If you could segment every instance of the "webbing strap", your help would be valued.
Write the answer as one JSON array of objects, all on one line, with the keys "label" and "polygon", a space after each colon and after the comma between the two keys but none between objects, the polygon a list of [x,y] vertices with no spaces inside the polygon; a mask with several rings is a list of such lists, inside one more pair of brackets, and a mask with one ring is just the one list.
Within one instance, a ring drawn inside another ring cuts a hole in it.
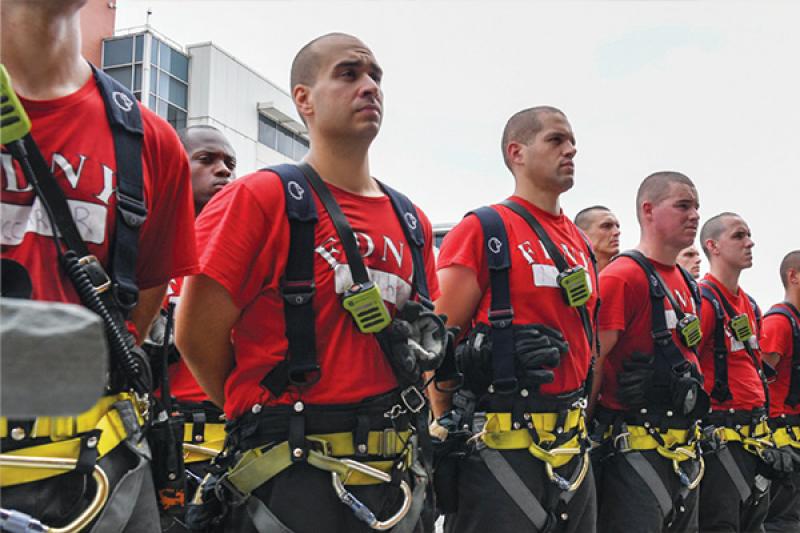
[{"label": "webbing strap", "polygon": [[792,344],[792,356],[791,365],[790,384],[788,392],[784,402],[787,405],[793,407],[800,403],[800,313],[794,305],[789,302],[784,302],[774,305],[766,314],[765,317],[777,314],[781,315],[787,318],[791,326],[793,343]]},{"label": "webbing strap", "polygon": [[672,511],[673,505],[672,498],[663,482],[661,478],[653,467],[643,454],[638,452],[630,452],[622,455],[625,459],[645,483],[648,488],[656,499],[664,518],[668,517]]},{"label": "webbing strap", "polygon": [[741,502],[745,502],[751,495],[751,489],[749,485],[746,481],[739,467],[731,454],[730,449],[726,447],[723,447],[717,451],[717,457],[736,488],[739,494]]},{"label": "webbing strap", "polygon": [[307,386],[316,382],[320,376],[316,350],[316,334],[313,298],[315,287],[313,261],[315,228],[318,218],[315,204],[305,176],[295,165],[285,164],[267,168],[279,176],[284,187],[286,208],[290,229],[290,240],[287,264],[281,284],[281,292],[284,302],[284,317],[288,345],[287,356],[260,381],[275,397],[281,396],[289,384]]},{"label": "webbing strap", "polygon": [[116,195],[118,216],[112,241],[109,265],[113,280],[113,295],[116,303],[126,314],[138,303],[138,287],[136,281],[136,269],[139,231],[146,218],[147,210],[144,197],[142,155],[143,129],[141,113],[135,98],[128,89],[108,75],[92,66],[97,84],[102,96],[111,128],[115,152],[117,181]]},{"label": "webbing strap", "polygon": [[478,219],[483,231],[490,280],[491,294],[490,308],[488,316],[491,328],[493,384],[496,393],[513,393],[517,388],[512,325],[514,314],[511,304],[509,274],[511,263],[507,235],[504,223],[496,210],[490,207],[482,207],[472,212]]},{"label": "webbing strap", "polygon": [[260,499],[251,495],[247,500],[245,507],[253,525],[258,533],[295,533],[282,523],[267,507]]},{"label": "webbing strap", "polygon": [[535,496],[528,488],[509,464],[499,451],[484,447],[479,453],[486,466],[501,486],[539,532],[544,529],[548,521],[548,514]]},{"label": "webbing strap", "polygon": [[[722,390],[728,390],[728,396],[732,397],[728,384],[727,359],[728,351],[724,341],[725,314],[729,321],[736,316],[736,312],[727,300],[718,286],[712,280],[706,279],[702,281],[702,296],[713,303],[715,310],[716,317],[715,330],[715,358],[714,362],[715,370],[715,391],[717,386],[717,366],[724,367],[724,386]],[[749,339],[742,343],[761,381],[765,397],[765,408],[769,413],[769,387],[761,363],[749,343]],[[718,357],[723,349],[726,357]],[[753,306],[753,301],[748,296],[748,300]],[[724,314],[720,311],[724,310]]]},{"label": "webbing strap", "polygon": [[725,336],[723,324],[724,316],[724,311],[719,302],[714,296],[710,289],[703,287],[701,291],[702,296],[708,300],[712,305],[715,311],[716,323],[714,331],[714,385],[711,394],[712,398],[721,403],[732,399],[733,396],[729,389],[728,366],[727,358],[728,352],[725,342]]},{"label": "webbing strap", "polygon": [[[502,201],[500,204],[510,209],[519,216],[524,219],[533,230],[546,249],[551,258],[560,272],[564,272],[570,268],[566,260],[561,252],[556,246],[546,231],[532,213],[519,204],[509,199]],[[589,315],[586,305],[584,304],[576,308],[580,316],[590,349],[594,346],[594,337],[595,333]],[[593,290],[596,294],[599,287],[596,275]],[[590,251],[590,257],[594,256]]]}]

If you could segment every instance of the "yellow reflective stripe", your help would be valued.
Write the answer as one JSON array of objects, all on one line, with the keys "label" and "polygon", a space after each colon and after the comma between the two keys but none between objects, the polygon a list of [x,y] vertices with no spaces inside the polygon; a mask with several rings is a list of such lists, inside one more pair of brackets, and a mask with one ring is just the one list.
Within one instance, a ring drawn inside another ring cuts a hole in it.
[{"label": "yellow reflective stripe", "polygon": [[[781,447],[790,446],[794,448],[800,449],[800,426],[794,426],[789,428],[783,427],[776,429],[773,433],[774,440],[777,447]],[[795,436],[793,438],[790,432]]]},{"label": "yellow reflective stripe", "polygon": [[535,443],[528,429],[512,429],[511,413],[487,413],[484,430],[481,434],[481,438],[488,448],[502,450],[527,449],[533,456],[542,461],[549,463],[552,467],[557,468],[568,463],[577,455],[581,453],[581,440],[586,436],[584,416],[581,409],[569,410],[561,433],[579,429],[577,434],[557,448],[547,449],[544,445],[555,441],[558,435],[555,431],[558,418],[558,413],[529,413],[530,419],[536,429],[539,439],[539,444]]}]

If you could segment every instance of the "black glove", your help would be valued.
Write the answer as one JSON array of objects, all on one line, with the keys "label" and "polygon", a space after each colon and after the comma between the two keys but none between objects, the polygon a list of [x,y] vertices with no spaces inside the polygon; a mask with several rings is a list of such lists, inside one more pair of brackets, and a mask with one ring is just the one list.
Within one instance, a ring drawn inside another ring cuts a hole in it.
[{"label": "black glove", "polygon": [[490,328],[482,323],[473,328],[470,332],[455,349],[456,368],[463,376],[463,387],[478,395],[484,394],[493,380],[490,332]]},{"label": "black glove", "polygon": [[435,370],[441,363],[444,357],[447,340],[447,330],[444,325],[443,315],[437,315],[417,302],[409,301],[397,314],[390,324],[377,336],[380,344],[387,356],[401,386],[405,386],[418,383],[423,371]]},{"label": "black glove", "polygon": [[550,383],[555,379],[552,369],[558,366],[562,356],[568,352],[568,344],[559,331],[541,324],[513,326],[514,346],[518,373],[520,378],[533,385],[538,384]]},{"label": "black glove", "polygon": [[782,448],[766,448],[760,452],[761,461],[757,469],[760,474],[769,479],[784,479],[788,477],[793,473],[800,470],[800,455],[789,447]]},{"label": "black glove", "polygon": [[634,352],[629,359],[622,361],[623,370],[617,377],[618,386],[617,395],[620,402],[629,407],[634,408],[645,407],[648,403],[648,392],[652,387],[655,372],[654,359],[653,355]]}]

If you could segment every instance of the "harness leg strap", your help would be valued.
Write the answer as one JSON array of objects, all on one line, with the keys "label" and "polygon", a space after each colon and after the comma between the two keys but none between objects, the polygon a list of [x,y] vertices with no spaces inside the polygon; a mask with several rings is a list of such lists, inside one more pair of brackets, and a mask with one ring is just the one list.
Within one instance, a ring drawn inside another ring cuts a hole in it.
[{"label": "harness leg strap", "polygon": [[739,494],[741,502],[747,501],[750,497],[752,493],[751,489],[744,477],[739,467],[733,457],[730,451],[727,447],[723,447],[717,452],[717,456],[728,475],[731,479]]},{"label": "harness leg strap", "polygon": [[659,475],[643,454],[638,452],[630,452],[623,455],[623,456],[645,483],[656,499],[665,519],[670,516],[673,508],[672,498]]},{"label": "harness leg strap", "polygon": [[258,533],[295,533],[282,523],[267,507],[262,501],[255,497],[250,496],[247,501],[245,507],[253,525]]},{"label": "harness leg strap", "polygon": [[480,456],[493,476],[536,528],[539,532],[545,530],[549,516],[538,500],[514,471],[499,451],[489,448],[483,448],[480,452]]}]

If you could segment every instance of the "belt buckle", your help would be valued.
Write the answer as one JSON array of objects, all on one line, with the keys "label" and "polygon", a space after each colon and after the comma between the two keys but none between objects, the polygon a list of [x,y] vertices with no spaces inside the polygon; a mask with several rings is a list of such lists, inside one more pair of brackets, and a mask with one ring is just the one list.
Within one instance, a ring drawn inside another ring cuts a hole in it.
[{"label": "belt buckle", "polygon": [[401,401],[408,410],[409,411],[415,414],[422,410],[426,403],[425,397],[423,395],[416,387],[412,385],[403,390],[400,394]]}]

